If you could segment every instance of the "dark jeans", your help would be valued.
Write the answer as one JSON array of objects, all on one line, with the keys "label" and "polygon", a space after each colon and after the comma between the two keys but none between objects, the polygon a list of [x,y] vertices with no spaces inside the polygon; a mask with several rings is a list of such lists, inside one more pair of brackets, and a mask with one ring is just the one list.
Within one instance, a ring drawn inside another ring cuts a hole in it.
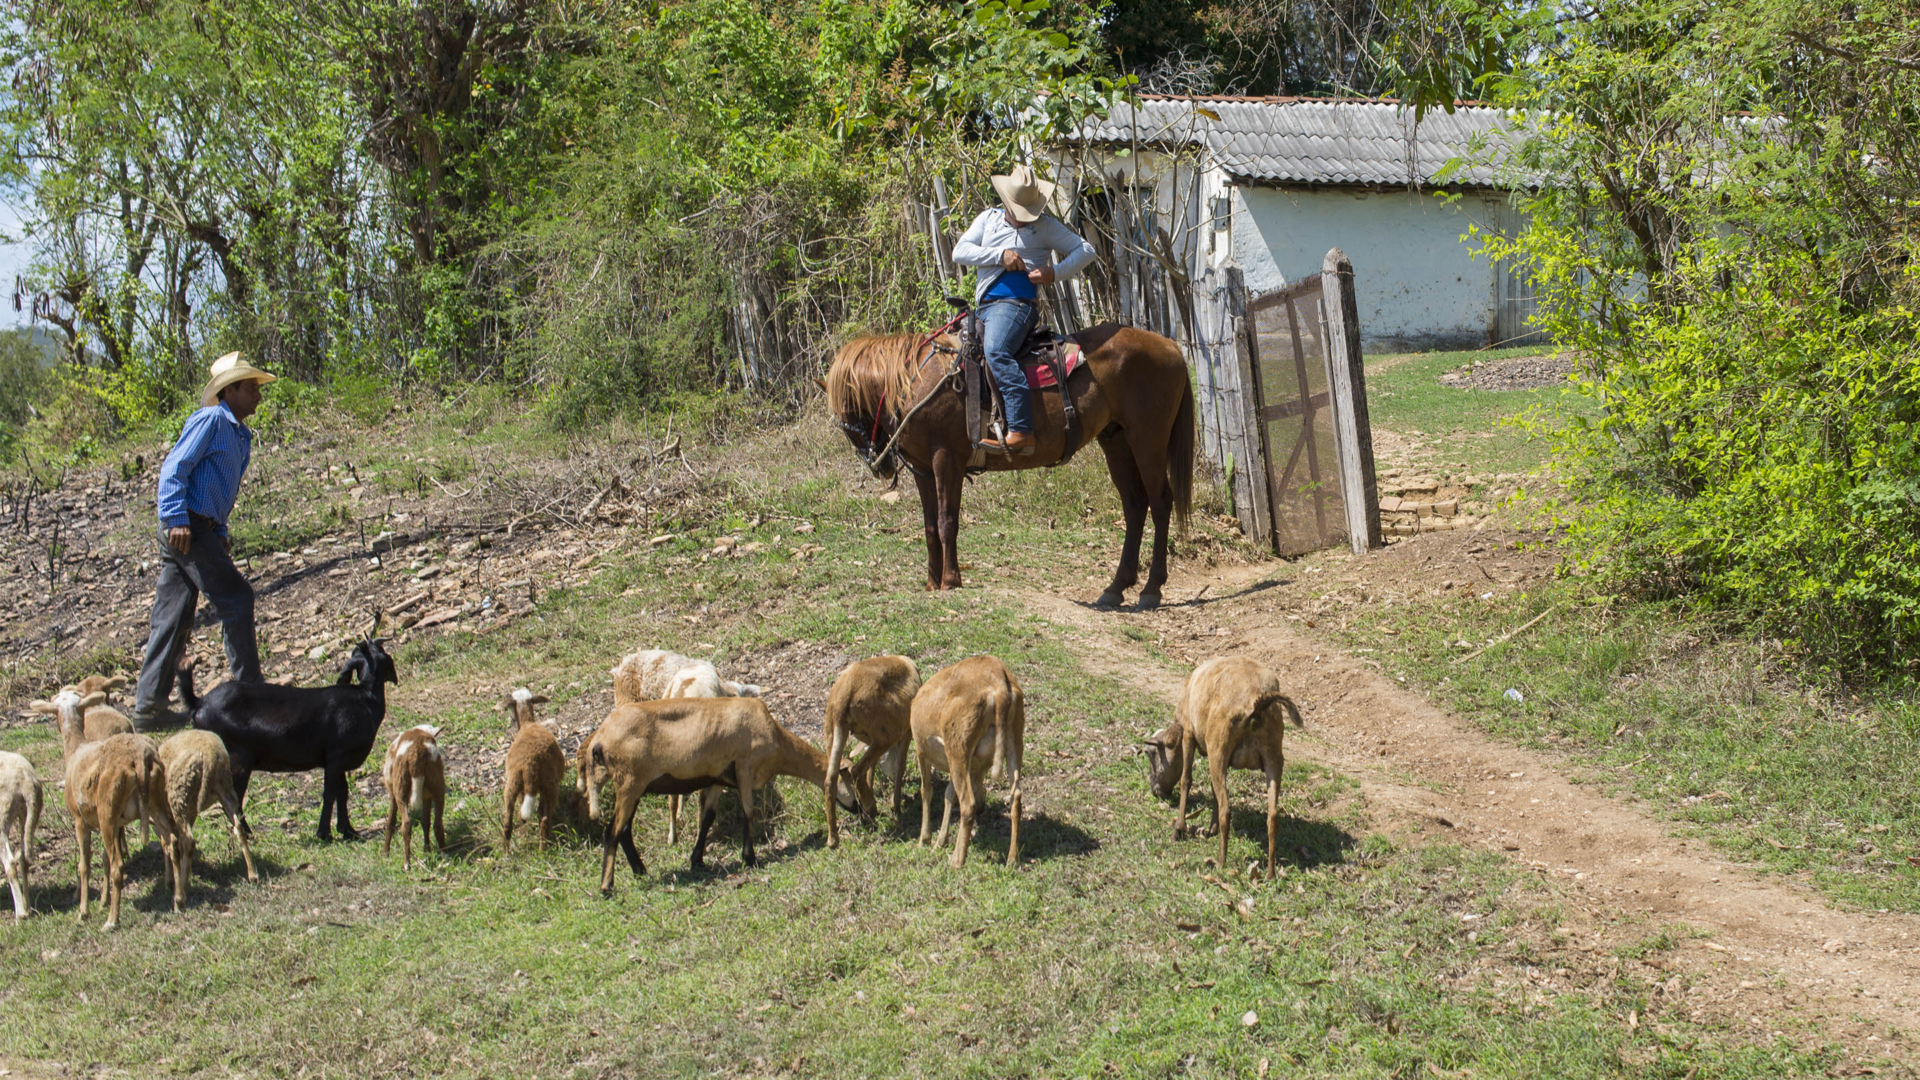
[{"label": "dark jeans", "polygon": [[1000,299],[987,302],[977,310],[985,361],[1002,395],[1008,432],[1033,432],[1029,387],[1017,356],[1036,320],[1038,307],[1032,300]]},{"label": "dark jeans", "polygon": [[172,693],[177,665],[190,638],[198,599],[203,593],[221,619],[230,677],[240,681],[263,682],[255,633],[253,589],[235,565],[213,523],[201,519],[190,524],[194,535],[187,554],[182,555],[167,543],[167,527],[159,527],[160,569],[150,623],[150,635],[136,690],[135,715],[150,717],[165,707]]}]

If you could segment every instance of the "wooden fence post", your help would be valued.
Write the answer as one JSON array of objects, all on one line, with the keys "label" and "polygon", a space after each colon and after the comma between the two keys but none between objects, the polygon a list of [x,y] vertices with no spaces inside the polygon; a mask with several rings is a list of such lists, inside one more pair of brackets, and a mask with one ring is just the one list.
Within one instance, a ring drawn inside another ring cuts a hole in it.
[{"label": "wooden fence post", "polygon": [[1330,249],[1322,265],[1323,308],[1327,322],[1327,347],[1341,479],[1349,535],[1355,554],[1383,545],[1381,526],[1352,265],[1340,248]]}]

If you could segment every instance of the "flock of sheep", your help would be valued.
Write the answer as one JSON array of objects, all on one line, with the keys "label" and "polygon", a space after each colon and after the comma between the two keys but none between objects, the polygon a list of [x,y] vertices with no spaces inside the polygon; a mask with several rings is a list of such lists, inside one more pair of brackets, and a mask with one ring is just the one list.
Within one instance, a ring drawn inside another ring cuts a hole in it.
[{"label": "flock of sheep", "polygon": [[[899,816],[906,751],[917,750],[922,793],[932,791],[936,769],[949,776],[935,849],[954,831],[953,867],[963,866],[985,795],[985,779],[1010,782],[1008,866],[1019,860],[1025,709],[1021,684],[999,659],[980,655],[946,667],[923,683],[911,659],[888,655],[855,662],[838,675],[827,700],[823,751],[775,722],[754,686],[725,680],[710,663],[659,649],[630,654],[612,669],[615,707],[577,750],[575,802],[590,820],[600,820],[603,790],[611,786],[611,812],[602,834],[601,890],[611,890],[620,849],[637,875],[646,873],[631,828],[642,795],[668,795],[668,844],[676,840],[681,796],[701,796],[690,864],[701,869],[721,789],[736,788],[743,811],[743,860],[753,866],[753,793],[779,776],[795,776],[823,790],[829,849],[839,844],[838,810],[874,817],[873,773],[883,764],[892,785],[892,811]],[[155,744],[106,701],[125,681],[94,676],[30,707],[57,720],[64,754],[64,796],[78,842],[78,918],[88,918],[92,835],[102,838],[108,930],[118,925],[129,829],[135,821],[160,839],[178,912],[195,852],[192,828],[200,812],[218,806],[255,882],[243,804],[251,773],[324,770],[319,838],[356,837],[347,815],[348,775],[369,757],[385,714],[384,686],[399,679],[381,643],[370,636],[357,645],[335,685],[308,688],[226,681],[200,699],[193,691],[191,662],[180,667],[192,727]],[[1222,865],[1226,864],[1229,824],[1227,769],[1256,769],[1267,775],[1267,871],[1273,871],[1284,722],[1301,716],[1271,671],[1243,656],[1204,661],[1188,678],[1172,723],[1146,741],[1150,786],[1164,798],[1179,788],[1174,838],[1183,837],[1194,756],[1208,758]],[[545,698],[522,687],[503,699],[512,741],[505,766],[502,849],[510,849],[515,822],[538,822],[541,846],[549,840],[568,764],[557,738],[534,714]],[[421,817],[424,839],[444,847],[445,757],[432,724],[402,731],[387,748],[383,771],[389,798],[385,850],[399,830],[410,866],[414,815]],[[40,778],[24,756],[0,751],[0,853],[19,920],[29,914],[28,880],[43,795]],[[919,843],[929,842],[932,799],[923,796]],[[852,739],[866,748],[857,761],[848,759]]]}]

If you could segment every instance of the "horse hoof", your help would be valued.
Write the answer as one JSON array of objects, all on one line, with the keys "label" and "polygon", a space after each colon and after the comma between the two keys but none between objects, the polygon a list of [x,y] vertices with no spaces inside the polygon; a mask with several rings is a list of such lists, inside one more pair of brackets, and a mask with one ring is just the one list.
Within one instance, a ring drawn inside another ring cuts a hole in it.
[{"label": "horse hoof", "polygon": [[1123,594],[1117,590],[1109,589],[1101,594],[1094,604],[1096,609],[1108,611],[1119,609],[1124,599]]},{"label": "horse hoof", "polygon": [[1138,599],[1138,609],[1142,611],[1149,611],[1157,609],[1160,605],[1160,594],[1156,592],[1142,592]]}]

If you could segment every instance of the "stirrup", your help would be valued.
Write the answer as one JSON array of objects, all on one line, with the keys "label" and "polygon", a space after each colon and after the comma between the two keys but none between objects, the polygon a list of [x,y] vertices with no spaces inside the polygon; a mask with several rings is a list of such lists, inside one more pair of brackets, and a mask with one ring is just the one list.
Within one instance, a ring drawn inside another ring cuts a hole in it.
[{"label": "stirrup", "polygon": [[1012,457],[1025,457],[1033,455],[1037,448],[1037,440],[1029,433],[1029,441],[1024,447],[1014,448],[1007,445],[1005,438],[985,438],[979,444],[981,448],[990,452]]}]

